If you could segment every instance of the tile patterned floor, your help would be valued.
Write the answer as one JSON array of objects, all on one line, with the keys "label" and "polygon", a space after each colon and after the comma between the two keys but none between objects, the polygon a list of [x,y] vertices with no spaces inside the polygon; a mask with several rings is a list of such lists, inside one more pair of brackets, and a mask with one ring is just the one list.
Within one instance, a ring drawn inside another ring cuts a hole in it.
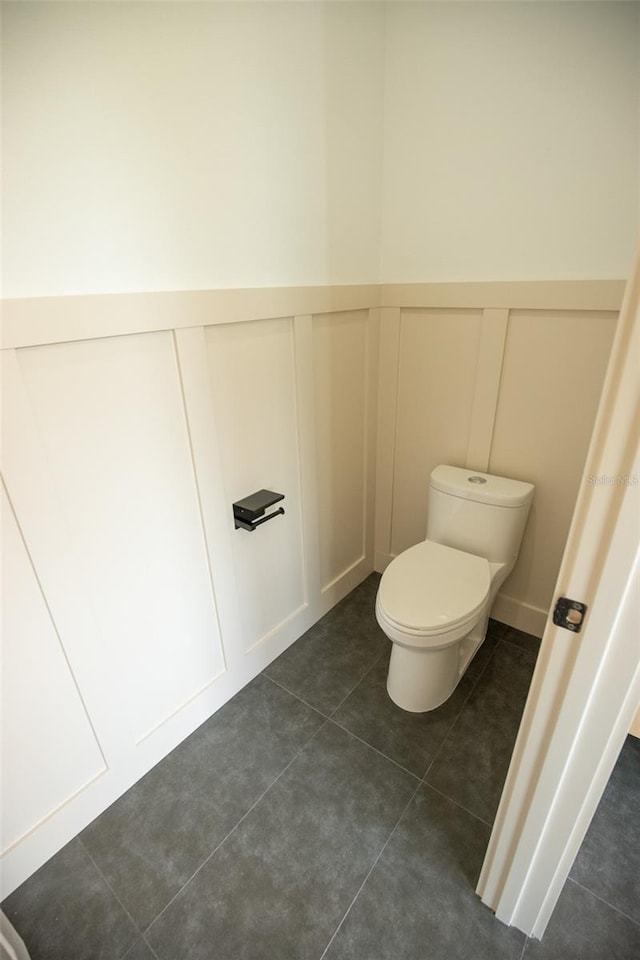
[{"label": "tile patterned floor", "polygon": [[36,960],[448,960],[635,960],[640,954],[640,816],[640,742],[628,740],[542,943],[500,924],[473,893],[534,666],[538,642],[533,638],[492,621],[487,639],[452,699],[434,712],[417,716],[400,711],[387,697],[385,683],[390,644],[376,625],[373,609],[378,577],[374,574],[6,900],[3,906]]}]

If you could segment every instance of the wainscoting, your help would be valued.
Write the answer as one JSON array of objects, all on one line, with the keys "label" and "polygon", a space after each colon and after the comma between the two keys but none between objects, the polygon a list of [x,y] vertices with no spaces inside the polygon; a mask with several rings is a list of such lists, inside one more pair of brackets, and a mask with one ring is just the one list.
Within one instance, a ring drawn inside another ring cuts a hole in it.
[{"label": "wainscoting", "polygon": [[402,306],[382,306],[380,400],[377,470],[376,570],[382,571],[393,557],[425,536],[428,476],[435,466],[443,462],[535,483],[536,491],[518,562],[493,608],[494,617],[528,633],[542,636],[579,486],[617,318],[614,295],[607,303],[605,292],[615,293],[613,284],[597,288],[587,284],[524,284],[413,285],[385,289],[384,302],[394,299]]},{"label": "wainscoting", "polygon": [[[493,615],[530,633],[541,634],[575,499],[623,288],[619,281],[597,283],[447,284],[157,293],[6,301],[2,335],[3,421],[2,439],[4,603],[2,897],[10,892],[263,669],[375,568],[424,535],[428,474],[443,461],[529,480],[537,484],[535,504],[518,564]],[[252,533],[234,529],[231,502],[263,487],[283,492],[285,513]]]}]

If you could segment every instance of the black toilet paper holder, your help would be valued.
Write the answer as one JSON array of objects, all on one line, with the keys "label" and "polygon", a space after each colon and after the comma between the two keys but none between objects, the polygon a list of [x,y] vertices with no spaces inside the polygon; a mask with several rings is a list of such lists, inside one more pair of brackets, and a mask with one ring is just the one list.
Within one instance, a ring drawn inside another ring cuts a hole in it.
[{"label": "black toilet paper holder", "polygon": [[281,507],[264,517],[265,510],[269,507],[283,499],[285,495],[270,490],[262,489],[238,501],[233,504],[234,525],[236,529],[242,528],[251,532],[258,526],[279,515],[284,515],[285,510]]}]

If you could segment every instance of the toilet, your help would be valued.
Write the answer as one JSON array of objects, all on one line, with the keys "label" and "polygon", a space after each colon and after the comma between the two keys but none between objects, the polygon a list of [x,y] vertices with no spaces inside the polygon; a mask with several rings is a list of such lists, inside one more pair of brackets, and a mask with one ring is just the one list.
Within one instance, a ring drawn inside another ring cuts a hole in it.
[{"label": "toilet", "polygon": [[423,712],[435,709],[450,697],[484,639],[492,605],[498,591],[515,566],[534,490],[533,484],[440,464],[430,476],[426,540],[397,555],[383,573],[376,598],[376,619],[392,643],[387,683],[389,696],[402,709],[413,712]]}]

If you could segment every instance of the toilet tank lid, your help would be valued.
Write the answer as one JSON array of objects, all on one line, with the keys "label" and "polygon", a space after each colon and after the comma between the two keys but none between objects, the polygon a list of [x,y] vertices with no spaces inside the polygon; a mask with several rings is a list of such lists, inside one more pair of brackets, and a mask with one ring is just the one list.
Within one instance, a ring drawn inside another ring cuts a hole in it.
[{"label": "toilet tank lid", "polygon": [[431,472],[431,487],[450,495],[482,503],[512,508],[527,505],[531,501],[535,486],[530,483],[446,465],[439,465]]}]

